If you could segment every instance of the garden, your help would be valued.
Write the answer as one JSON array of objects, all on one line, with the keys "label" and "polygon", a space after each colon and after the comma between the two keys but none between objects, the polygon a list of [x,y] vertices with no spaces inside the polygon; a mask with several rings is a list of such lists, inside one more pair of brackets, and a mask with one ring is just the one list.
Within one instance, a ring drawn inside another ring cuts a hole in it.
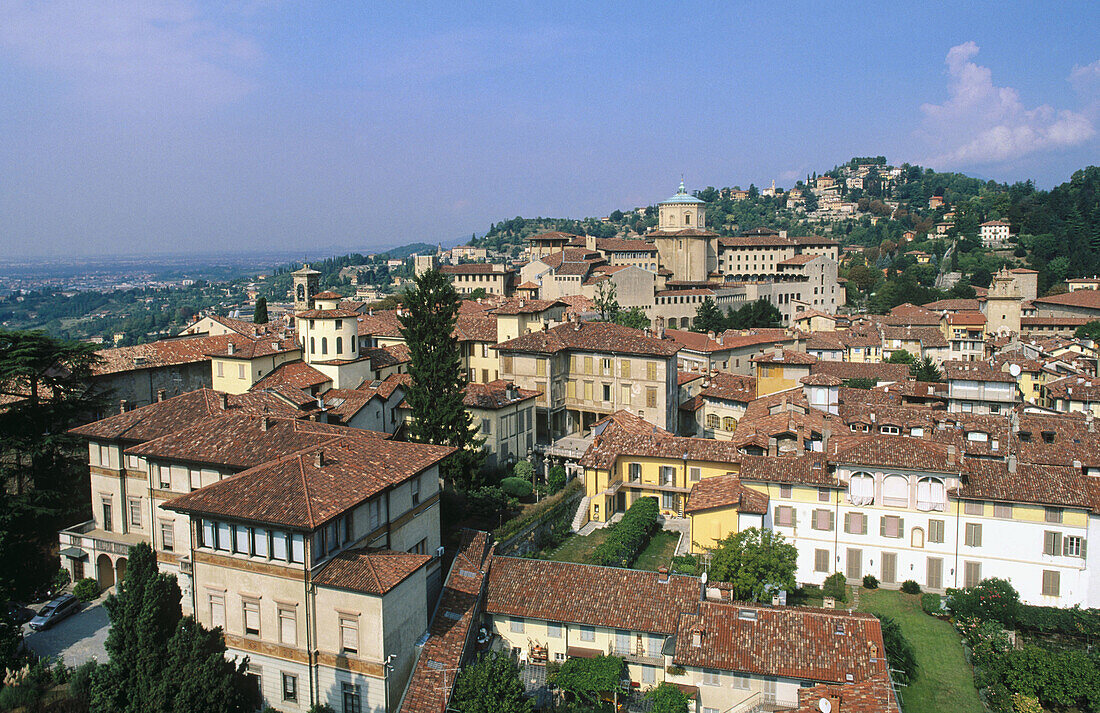
[{"label": "garden", "polygon": [[652,571],[669,566],[672,561],[679,537],[678,533],[658,529],[659,506],[654,498],[646,497],[637,500],[627,511],[619,522],[595,531],[588,535],[572,535],[558,546],[539,553],[540,558],[561,561],[622,567]]}]

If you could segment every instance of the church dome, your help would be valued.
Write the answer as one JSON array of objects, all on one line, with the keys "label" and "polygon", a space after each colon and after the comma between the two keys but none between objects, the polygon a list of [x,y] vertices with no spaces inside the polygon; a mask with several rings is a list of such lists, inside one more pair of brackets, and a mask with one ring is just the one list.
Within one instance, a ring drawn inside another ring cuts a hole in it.
[{"label": "church dome", "polygon": [[705,202],[687,193],[683,182],[682,181],[677,192],[674,196],[673,196],[661,202],[661,205],[676,204],[690,204],[694,205],[699,204],[704,204]]}]

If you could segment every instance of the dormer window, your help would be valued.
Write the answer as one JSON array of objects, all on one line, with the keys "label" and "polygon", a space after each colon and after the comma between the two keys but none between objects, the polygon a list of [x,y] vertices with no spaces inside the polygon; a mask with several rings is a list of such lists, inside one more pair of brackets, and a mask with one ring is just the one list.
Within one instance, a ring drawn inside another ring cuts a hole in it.
[{"label": "dormer window", "polygon": [[1049,444],[1054,443],[1055,433],[1051,431],[1043,431],[1042,434],[1043,442]]}]

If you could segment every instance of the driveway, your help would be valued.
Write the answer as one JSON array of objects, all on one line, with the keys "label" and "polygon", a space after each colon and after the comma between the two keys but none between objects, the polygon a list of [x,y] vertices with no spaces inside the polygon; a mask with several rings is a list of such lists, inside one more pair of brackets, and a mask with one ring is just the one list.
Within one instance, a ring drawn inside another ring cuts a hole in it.
[{"label": "driveway", "polygon": [[85,603],[79,611],[45,630],[34,631],[24,624],[25,644],[39,656],[54,658],[61,657],[68,666],[76,666],[92,658],[102,663],[109,659],[104,646],[109,628],[109,619],[103,604],[105,595],[92,602]]}]

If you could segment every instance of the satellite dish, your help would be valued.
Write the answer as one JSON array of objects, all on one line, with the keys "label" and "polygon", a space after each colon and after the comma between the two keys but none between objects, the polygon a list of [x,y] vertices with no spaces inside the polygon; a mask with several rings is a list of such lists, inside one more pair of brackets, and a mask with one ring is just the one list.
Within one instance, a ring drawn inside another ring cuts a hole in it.
[{"label": "satellite dish", "polygon": [[832,705],[828,698],[821,698],[818,703],[818,710],[822,713],[831,713]]},{"label": "satellite dish", "polygon": [[1019,377],[1022,372],[1022,369],[1019,364],[1012,363],[1009,367],[1009,373],[1014,377]]},{"label": "satellite dish", "polygon": [[706,571],[704,571],[700,577],[701,583],[705,585],[706,584],[708,580],[708,576]]}]

